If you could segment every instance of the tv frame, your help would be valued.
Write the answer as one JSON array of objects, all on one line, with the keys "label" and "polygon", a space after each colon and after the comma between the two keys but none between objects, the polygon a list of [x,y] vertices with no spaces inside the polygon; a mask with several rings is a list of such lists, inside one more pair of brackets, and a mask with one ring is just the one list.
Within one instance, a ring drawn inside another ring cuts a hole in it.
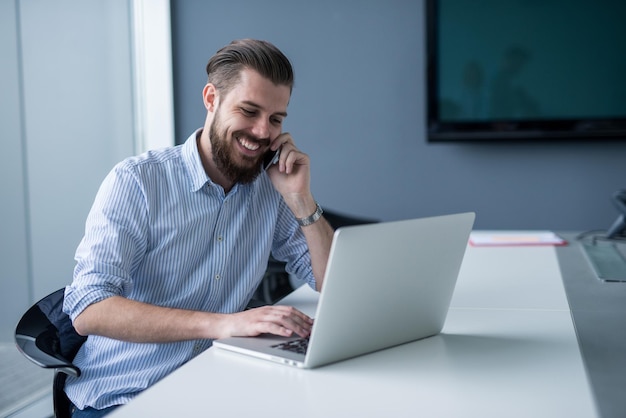
[{"label": "tv frame", "polygon": [[577,118],[567,119],[563,118],[555,119],[544,118],[536,119],[496,119],[489,121],[440,121],[438,94],[439,83],[438,76],[438,30],[437,25],[439,0],[425,0],[426,71],[426,90],[427,94],[426,107],[427,141],[432,142],[500,141],[504,142],[517,141],[542,142],[547,141],[575,140],[579,141],[584,140],[596,141],[603,140],[626,140],[626,116],[615,118]]}]

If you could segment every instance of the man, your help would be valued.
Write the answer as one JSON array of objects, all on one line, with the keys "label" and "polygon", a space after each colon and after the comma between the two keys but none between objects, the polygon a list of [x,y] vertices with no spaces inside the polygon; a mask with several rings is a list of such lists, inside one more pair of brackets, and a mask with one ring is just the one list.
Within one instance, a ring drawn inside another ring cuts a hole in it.
[{"label": "man", "polygon": [[[296,148],[292,136],[281,131],[293,85],[292,65],[275,46],[260,40],[238,40],[219,50],[207,64],[208,82],[202,93],[207,113],[204,127],[191,135],[184,145],[146,153],[119,163],[103,182],[87,220],[85,235],[77,250],[74,282],[67,287],[64,307],[80,334],[90,336],[73,360],[83,373],[81,377],[68,378],[65,389],[74,406],[74,417],[101,416],[125,402],[210,346],[213,339],[230,336],[253,336],[263,333],[309,336],[313,320],[292,307],[272,306],[244,310],[263,276],[270,253],[287,264],[288,271],[320,291],[333,233],[310,191],[310,158]],[[280,149],[279,162],[265,171],[262,166],[264,155]]]}]

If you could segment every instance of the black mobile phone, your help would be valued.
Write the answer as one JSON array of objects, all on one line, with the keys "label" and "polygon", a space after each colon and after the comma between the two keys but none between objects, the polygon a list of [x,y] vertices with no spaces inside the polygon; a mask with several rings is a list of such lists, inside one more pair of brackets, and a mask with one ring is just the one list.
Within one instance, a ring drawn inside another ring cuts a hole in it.
[{"label": "black mobile phone", "polygon": [[280,152],[281,148],[279,148],[275,151],[271,151],[271,150],[265,154],[264,158],[263,169],[265,170],[269,169],[272,165],[278,163],[280,155]]}]

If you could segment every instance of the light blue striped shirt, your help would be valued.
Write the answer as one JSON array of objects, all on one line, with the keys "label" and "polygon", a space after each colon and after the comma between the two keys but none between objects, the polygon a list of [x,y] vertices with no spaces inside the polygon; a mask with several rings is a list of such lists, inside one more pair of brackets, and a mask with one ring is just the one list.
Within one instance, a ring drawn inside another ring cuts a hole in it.
[{"label": "light blue striped shirt", "polygon": [[[243,310],[263,277],[270,252],[278,259],[287,262],[287,271],[314,287],[315,283],[306,241],[293,215],[264,172],[250,185],[236,184],[228,194],[209,179],[202,166],[197,148],[196,131],[183,145],[145,153],[119,163],[103,181],[87,219],[85,235],[76,252],[77,263],[72,284],[66,288],[64,309],[73,319],[92,303],[117,295],[160,306],[212,312],[230,313]],[[82,410],[86,405],[99,409],[112,405],[123,404],[210,346],[211,339],[170,343],[131,343],[90,335],[73,362],[83,371],[79,378],[68,377],[65,390],[73,403]]]}]

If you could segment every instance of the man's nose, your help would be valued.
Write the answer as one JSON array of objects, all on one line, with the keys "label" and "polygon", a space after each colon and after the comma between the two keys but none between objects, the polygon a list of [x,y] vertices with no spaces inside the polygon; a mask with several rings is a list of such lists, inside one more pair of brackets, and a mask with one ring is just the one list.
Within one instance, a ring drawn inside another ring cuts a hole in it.
[{"label": "man's nose", "polygon": [[269,138],[270,136],[270,126],[269,122],[270,121],[260,118],[255,121],[255,122],[252,133],[258,138],[263,139]]}]

